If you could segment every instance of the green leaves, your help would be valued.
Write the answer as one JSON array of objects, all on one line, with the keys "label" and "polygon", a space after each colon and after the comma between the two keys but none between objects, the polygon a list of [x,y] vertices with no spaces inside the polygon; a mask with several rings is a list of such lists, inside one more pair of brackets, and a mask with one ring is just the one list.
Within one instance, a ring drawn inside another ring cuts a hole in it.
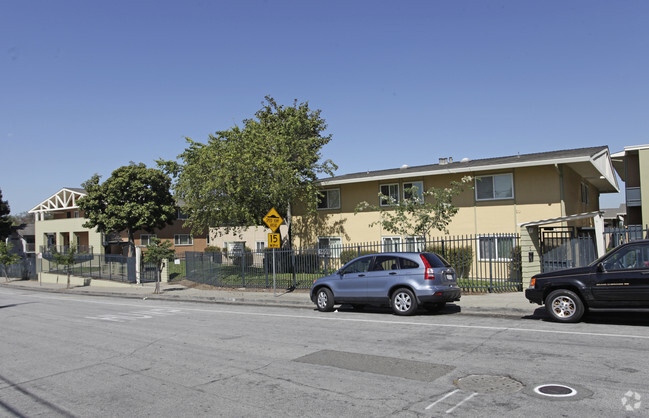
[{"label": "green leaves", "polygon": [[85,216],[88,220],[83,226],[87,228],[97,227],[100,232],[127,231],[129,236],[129,241],[133,246],[133,233],[138,230],[145,230],[153,233],[155,229],[161,229],[174,221],[177,215],[177,207],[174,199],[170,192],[171,184],[171,178],[160,170],[146,167],[143,163],[137,164],[132,164],[118,168],[112,174],[103,184],[99,183],[100,177],[96,174],[82,185],[88,194],[80,199],[78,203],[81,210],[85,211]]},{"label": "green leaves", "polygon": [[199,233],[212,226],[232,230],[240,230],[249,226],[261,225],[263,216],[274,206],[284,218],[290,214],[289,205],[299,202],[309,210],[316,211],[318,198],[317,189],[314,183],[320,173],[332,174],[337,167],[329,160],[320,163],[320,149],[331,140],[331,135],[323,136],[326,125],[318,110],[312,111],[307,104],[294,102],[290,107],[279,105],[271,96],[266,96],[263,107],[255,113],[255,118],[244,120],[242,129],[237,126],[225,131],[219,131],[210,136],[206,145],[187,138],[188,146],[178,158],[183,162],[158,161],[158,165],[177,178],[174,189],[178,198],[183,200],[186,205],[183,210],[188,212],[189,218],[187,222],[194,233]]}]

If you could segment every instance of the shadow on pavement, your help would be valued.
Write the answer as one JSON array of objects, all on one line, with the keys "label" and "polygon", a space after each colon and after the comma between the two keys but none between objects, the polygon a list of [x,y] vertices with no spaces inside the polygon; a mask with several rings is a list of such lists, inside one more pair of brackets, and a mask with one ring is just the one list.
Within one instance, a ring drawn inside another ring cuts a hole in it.
[{"label": "shadow on pavement", "polygon": [[[580,322],[591,324],[618,325],[649,326],[649,310],[645,309],[621,310],[611,310],[599,309],[595,310],[591,309],[583,316]],[[522,317],[522,319],[535,320],[541,320],[549,322],[554,322],[560,324],[552,319],[546,311],[544,307],[538,307],[532,315]]]}]

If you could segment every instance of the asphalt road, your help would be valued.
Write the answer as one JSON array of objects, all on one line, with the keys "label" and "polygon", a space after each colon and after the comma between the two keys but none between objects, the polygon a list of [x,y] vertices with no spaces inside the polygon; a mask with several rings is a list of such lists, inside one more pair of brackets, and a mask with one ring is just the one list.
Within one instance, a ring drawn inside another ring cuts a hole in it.
[{"label": "asphalt road", "polygon": [[231,416],[338,416],[342,417],[423,416],[649,416],[649,321],[633,313],[606,316],[592,315],[581,324],[555,324],[534,316],[518,319],[480,317],[451,313],[398,317],[385,310],[358,312],[347,310],[329,313],[282,307],[238,306],[54,294],[0,288],[0,416]]}]

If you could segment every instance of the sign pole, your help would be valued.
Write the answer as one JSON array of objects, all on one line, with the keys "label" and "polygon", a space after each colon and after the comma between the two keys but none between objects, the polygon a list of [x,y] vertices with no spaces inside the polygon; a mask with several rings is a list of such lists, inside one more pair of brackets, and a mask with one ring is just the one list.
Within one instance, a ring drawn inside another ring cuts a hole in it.
[{"label": "sign pole", "polygon": [[274,295],[276,298],[276,277],[275,264],[276,266],[275,257],[275,248],[273,248],[272,250],[273,258],[272,256],[273,264],[273,269],[272,267],[273,273],[273,283]]}]

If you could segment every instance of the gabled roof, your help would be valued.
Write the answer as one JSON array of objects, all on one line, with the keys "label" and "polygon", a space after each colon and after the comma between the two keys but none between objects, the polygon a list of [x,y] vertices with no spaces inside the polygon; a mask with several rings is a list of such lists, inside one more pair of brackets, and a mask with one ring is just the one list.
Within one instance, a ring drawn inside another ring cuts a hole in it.
[{"label": "gabled roof", "polygon": [[85,189],[79,188],[65,187],[56,193],[30,210],[29,213],[48,212],[61,210],[78,209],[77,200],[86,195]]},{"label": "gabled roof", "polygon": [[374,181],[383,181],[426,176],[452,174],[465,174],[470,175],[480,172],[538,166],[566,164],[595,186],[603,193],[612,193],[619,192],[616,178],[614,174],[609,151],[607,146],[594,147],[564,150],[473,160],[465,160],[443,164],[436,164],[397,168],[348,174],[319,180],[320,185],[327,186]]}]

